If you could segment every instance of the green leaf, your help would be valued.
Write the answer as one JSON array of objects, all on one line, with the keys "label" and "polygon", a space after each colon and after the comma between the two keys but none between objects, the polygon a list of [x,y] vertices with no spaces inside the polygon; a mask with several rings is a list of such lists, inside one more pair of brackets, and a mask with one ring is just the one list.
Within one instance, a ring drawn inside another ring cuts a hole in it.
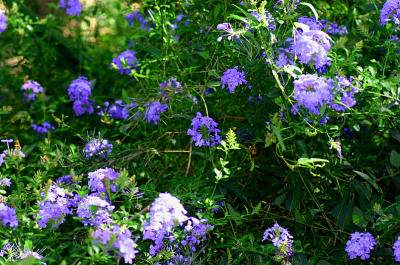
[{"label": "green leaf", "polygon": [[371,177],[368,175],[362,172],[354,170],[353,172],[354,172],[360,176],[364,179],[370,184],[380,193],[382,193],[383,192],[381,188],[377,185],[376,180],[376,178],[375,177]]},{"label": "green leaf", "polygon": [[368,223],[369,222],[365,219],[363,211],[357,207],[354,207],[353,211],[352,220],[354,224],[360,227],[365,227]]},{"label": "green leaf", "polygon": [[237,225],[239,225],[243,222],[240,221],[240,214],[234,210],[232,206],[230,205],[232,204],[226,203],[229,213],[233,220]]},{"label": "green leaf", "polygon": [[400,166],[400,154],[398,153],[394,150],[390,153],[390,162],[394,167],[399,168]]},{"label": "green leaf", "polygon": [[271,124],[271,126],[269,126],[273,129],[272,130],[278,139],[279,142],[282,148],[282,151],[286,151],[286,148],[283,142],[283,141],[282,137],[278,128]]}]

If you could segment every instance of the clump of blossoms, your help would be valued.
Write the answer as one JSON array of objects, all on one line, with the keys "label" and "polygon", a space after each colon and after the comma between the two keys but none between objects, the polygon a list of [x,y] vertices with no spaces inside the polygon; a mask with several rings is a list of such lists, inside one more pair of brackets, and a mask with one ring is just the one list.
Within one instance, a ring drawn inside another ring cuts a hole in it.
[{"label": "clump of blossoms", "polygon": [[135,56],[136,52],[131,50],[127,50],[118,55],[118,57],[112,59],[111,66],[112,67],[119,70],[120,74],[130,74],[132,70],[133,69],[137,69],[138,60]]},{"label": "clump of blossoms", "polygon": [[6,22],[5,10],[0,10],[0,33],[4,32],[6,28],[7,25]]},{"label": "clump of blossoms", "polygon": [[396,262],[400,262],[400,235],[397,239],[397,240],[393,245],[394,254],[394,258]]},{"label": "clump of blossoms", "polygon": [[170,99],[172,95],[177,94],[183,91],[181,83],[179,81],[178,82],[176,78],[173,77],[168,80],[161,83],[160,84],[159,86],[160,90],[159,94],[162,98],[164,101],[169,102]]},{"label": "clump of blossoms", "polygon": [[0,142],[7,143],[7,149],[6,149],[1,153],[0,154],[0,165],[1,167],[3,163],[7,161],[5,160],[7,156],[10,157],[16,156],[20,158],[24,158],[25,156],[26,155],[22,152],[21,147],[19,144],[18,140],[16,141],[15,148],[11,149],[10,148],[9,143],[14,142],[14,140],[12,139],[2,139]]},{"label": "clump of blossoms", "polygon": [[98,194],[87,194],[79,203],[77,210],[77,216],[83,219],[82,222],[86,227],[88,225],[96,227],[104,224],[109,224],[113,222],[110,212],[114,210],[115,206],[111,205],[109,201],[106,200],[99,197]]},{"label": "clump of blossoms", "polygon": [[21,90],[25,92],[23,93],[24,101],[33,100],[33,102],[36,98],[36,94],[42,93],[44,90],[42,86],[37,82],[36,81],[28,80],[23,86],[22,84]]},{"label": "clump of blossoms", "polygon": [[45,198],[37,204],[40,209],[36,217],[38,225],[42,227],[42,228],[46,228],[48,223],[51,222],[52,228],[56,228],[65,221],[65,216],[73,214],[73,209],[77,207],[77,203],[79,202],[80,198],[78,195],[60,186],[60,184],[66,184],[62,181],[58,181],[58,184],[51,185],[46,195],[43,192],[40,197]]},{"label": "clump of blossoms", "polygon": [[306,64],[314,63],[314,67],[316,68],[318,72],[324,72],[326,67],[331,64],[327,55],[332,45],[332,41],[330,37],[325,32],[318,30],[308,30],[304,28],[299,30],[295,33],[294,40],[292,47],[295,54],[298,58],[301,63]]},{"label": "clump of blossoms", "polygon": [[239,34],[234,31],[231,24],[229,23],[222,23],[217,25],[217,30],[224,31],[228,33],[228,34],[223,35],[219,37],[218,37],[217,41],[220,42],[222,41],[223,37],[227,36],[227,38],[230,42],[231,41],[233,37],[239,38]]},{"label": "clump of blossoms", "polygon": [[159,195],[151,205],[150,210],[150,220],[143,227],[143,240],[150,239],[154,241],[154,245],[150,245],[150,253],[153,257],[158,250],[162,249],[162,243],[164,238],[167,234],[172,232],[172,228],[177,224],[181,225],[189,219],[186,215],[187,212],[184,208],[179,199],[175,197],[168,193],[160,193]]},{"label": "clump of blossoms", "polygon": [[378,245],[371,233],[362,233],[356,232],[351,234],[351,239],[347,241],[345,251],[347,252],[349,259],[353,259],[359,256],[362,260],[368,259],[370,256],[370,252],[374,247]]},{"label": "clump of blossoms", "polygon": [[[138,21],[141,26],[142,29],[145,30],[150,30],[156,25],[148,19],[149,14],[150,15],[148,11],[146,13],[147,16],[142,15],[138,10],[128,14],[125,18],[128,22],[130,27],[131,26],[132,28],[134,20]],[[154,10],[153,13],[155,12]]]},{"label": "clump of blossoms", "polygon": [[247,84],[247,82],[245,79],[245,72],[243,71],[238,71],[238,66],[235,66],[235,67],[224,72],[222,77],[221,78],[222,88],[223,88],[227,87],[230,93],[234,91],[236,87],[242,84]]},{"label": "clump of blossoms", "polygon": [[191,123],[192,127],[188,129],[187,134],[192,136],[192,142],[194,141],[196,146],[215,146],[221,142],[221,138],[219,134],[218,134],[221,130],[217,129],[218,123],[211,118],[207,116],[202,116],[201,112],[197,112],[196,118],[193,118]]},{"label": "clump of blossoms", "polygon": [[[0,252],[0,257],[4,257],[6,261],[9,261],[13,262],[22,260],[31,256],[38,260],[42,260],[43,256],[36,252],[29,250],[22,250],[14,244],[11,245],[9,242],[3,246]],[[45,262],[41,262],[41,264],[46,265],[46,263]],[[20,264],[26,264],[23,262],[17,263]]]},{"label": "clump of blossoms", "polygon": [[[3,177],[0,181],[0,186],[5,186],[10,187],[11,185],[11,179],[6,177]],[[0,155],[0,160],[1,158],[1,153]],[[1,166],[1,162],[0,164]]]},{"label": "clump of blossoms", "polygon": [[325,104],[330,105],[334,98],[331,91],[335,87],[331,80],[329,80],[324,77],[320,77],[316,74],[307,74],[305,75],[301,75],[298,79],[294,81],[294,97],[297,101],[297,102],[291,112],[298,113],[298,107],[301,105],[307,109],[308,109],[311,114],[316,114],[320,115],[320,108]]},{"label": "clump of blossoms", "polygon": [[112,151],[113,147],[114,146],[105,139],[100,139],[94,138],[86,144],[86,145],[83,149],[86,158],[89,159],[94,156],[98,156],[105,159]]},{"label": "clump of blossoms", "polygon": [[86,113],[92,114],[94,111],[93,104],[92,106],[93,100],[88,98],[91,94],[91,85],[92,83],[87,79],[89,78],[83,77],[81,76],[72,82],[67,90],[71,101],[74,101],[73,106],[73,108],[76,114],[76,116],[80,116],[85,113],[88,112]]},{"label": "clump of blossoms", "polygon": [[41,134],[45,134],[50,130],[55,130],[55,127],[51,125],[51,124],[47,122],[44,122],[40,125],[33,124],[32,126],[33,128],[37,133],[38,138],[40,135]]},{"label": "clump of blossoms", "polygon": [[293,236],[291,235],[290,234],[288,230],[282,227],[277,223],[276,222],[273,226],[265,230],[262,241],[268,240],[272,242],[273,246],[277,247],[275,259],[278,261],[280,261],[286,257],[289,257],[293,255],[293,251],[292,247],[293,241]]},{"label": "clump of blossoms", "polygon": [[[115,99],[114,104],[110,105],[110,104],[107,100],[105,103],[105,108],[103,109],[99,106],[96,107],[101,110],[96,114],[101,115],[105,114],[110,117],[117,119],[123,119],[125,120],[129,118],[129,108],[134,108],[140,106],[132,101],[130,104],[126,104],[121,100],[116,100]],[[135,114],[136,117],[140,114]]]},{"label": "clump of blossoms", "polygon": [[5,203],[1,202],[0,203],[0,219],[2,223],[3,226],[16,227],[18,226],[18,222],[16,214],[16,210],[6,205]]},{"label": "clump of blossoms", "polygon": [[117,256],[124,257],[125,263],[132,264],[134,259],[136,258],[136,253],[140,252],[134,249],[135,241],[131,239],[132,234],[128,228],[124,228],[117,225],[113,225],[112,227],[102,226],[104,227],[98,227],[93,234],[95,244],[100,244],[105,246],[109,251],[110,247],[119,250]]},{"label": "clump of blossoms", "polygon": [[113,192],[117,192],[117,188],[114,182],[117,180],[120,173],[116,172],[114,169],[110,168],[106,168],[102,169],[99,169],[93,172],[88,173],[89,183],[88,181],[88,186],[91,190],[93,192],[106,193],[108,188]]},{"label": "clump of blossoms", "polygon": [[356,100],[354,98],[354,94],[358,93],[359,91],[357,87],[351,85],[351,79],[349,80],[344,77],[340,76],[335,76],[336,84],[335,90],[333,94],[335,95],[340,103],[332,103],[331,108],[337,111],[345,111],[347,107],[348,108],[352,107],[356,104]]},{"label": "clump of blossoms", "polygon": [[316,20],[316,18],[315,17],[311,18],[304,16],[299,18],[298,17],[298,22],[306,25],[310,27],[311,30],[314,30],[325,31],[326,33],[336,35],[336,34],[343,35],[347,35],[348,31],[346,27],[344,26],[339,26],[338,24],[329,22],[325,20],[321,19],[320,21]]},{"label": "clump of blossoms", "polygon": [[147,109],[144,114],[144,117],[147,121],[149,124],[152,120],[155,125],[158,125],[158,120],[160,119],[159,115],[167,110],[168,106],[157,101],[151,103],[149,103],[144,106],[148,108]]},{"label": "clump of blossoms", "polygon": [[59,2],[60,8],[66,8],[66,13],[70,16],[76,15],[79,17],[81,12],[82,6],[79,0],[60,0]]},{"label": "clump of blossoms", "polygon": [[391,21],[395,23],[396,25],[400,25],[400,1],[398,0],[387,0],[384,4],[380,12],[380,22],[382,26],[386,25],[387,23]]}]

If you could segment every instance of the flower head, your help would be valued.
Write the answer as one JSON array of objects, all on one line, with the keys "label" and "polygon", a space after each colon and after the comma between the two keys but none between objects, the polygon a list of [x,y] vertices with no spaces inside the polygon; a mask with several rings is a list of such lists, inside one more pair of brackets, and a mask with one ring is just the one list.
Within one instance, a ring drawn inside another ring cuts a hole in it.
[{"label": "flower head", "polygon": [[16,210],[12,208],[1,202],[0,203],[0,219],[2,223],[3,226],[16,227],[18,226],[18,222],[16,214]]},{"label": "flower head", "polygon": [[222,88],[223,88],[227,87],[230,93],[234,91],[236,87],[242,84],[247,84],[247,82],[245,79],[245,75],[244,71],[238,71],[238,66],[235,66],[235,67],[224,72],[222,77],[221,78]]},{"label": "flower head", "polygon": [[6,28],[7,24],[6,26],[6,21],[5,10],[0,10],[0,33],[4,32]]},{"label": "flower head", "polygon": [[24,92],[23,94],[24,98],[24,101],[32,100],[36,100],[35,99],[36,94],[38,94],[44,91],[43,87],[37,82],[36,81],[28,80],[23,86],[22,84],[21,90],[25,91]]},{"label": "flower head", "polygon": [[107,155],[110,154],[113,148],[113,145],[108,142],[108,140],[104,139],[98,139],[94,138],[89,142],[86,145],[83,150],[87,159],[89,159],[93,156],[98,156],[102,158],[106,158]]},{"label": "flower head", "polygon": [[191,123],[192,127],[188,129],[187,134],[193,136],[192,141],[194,141],[196,146],[215,146],[221,142],[221,138],[219,134],[218,134],[221,130],[217,129],[218,123],[211,118],[207,116],[202,116],[201,112],[197,112],[196,118],[193,118]]},{"label": "flower head", "polygon": [[138,60],[135,56],[136,52],[131,50],[127,50],[123,52],[117,57],[112,59],[111,66],[119,70],[120,74],[129,74],[131,73],[131,69],[137,69]]},{"label": "flower head", "polygon": [[81,12],[82,6],[79,0],[60,0],[59,2],[60,8],[66,8],[66,13],[70,16],[76,15],[79,17]]},{"label": "flower head", "polygon": [[152,120],[155,125],[158,125],[159,115],[167,110],[168,106],[157,101],[151,103],[149,103],[144,106],[148,108],[144,114],[144,118],[146,118],[148,123],[150,123]]},{"label": "flower head", "polygon": [[277,223],[276,222],[273,226],[265,230],[262,241],[269,240],[273,243],[273,245],[279,249],[278,257],[279,256],[285,256],[289,257],[293,255],[292,245],[293,243],[293,236],[291,236],[288,230],[282,227]]},{"label": "flower head", "polygon": [[393,244],[394,256],[396,262],[400,262],[400,235],[397,239],[397,241]]},{"label": "flower head", "polygon": [[38,138],[40,135],[41,134],[45,134],[50,130],[55,130],[55,127],[51,125],[51,124],[47,122],[44,122],[40,125],[33,124],[32,126],[33,128],[37,133]]},{"label": "flower head", "polygon": [[370,252],[374,247],[378,245],[371,233],[362,233],[356,232],[351,234],[351,238],[347,241],[345,251],[347,252],[349,259],[353,259],[357,257],[358,256],[363,260],[368,259],[370,256]]},{"label": "flower head", "polygon": [[395,23],[396,25],[400,25],[400,0],[387,0],[384,4],[380,12],[380,22],[382,26],[386,25],[386,23],[391,21]]},{"label": "flower head", "polygon": [[119,175],[121,175],[119,173],[114,171],[114,169],[110,168],[106,168],[102,169],[99,169],[93,172],[90,172],[88,175],[89,180],[88,185],[92,192],[106,193],[107,191],[107,187],[109,184],[109,189],[115,193],[117,189],[116,186],[113,182],[117,180]]}]

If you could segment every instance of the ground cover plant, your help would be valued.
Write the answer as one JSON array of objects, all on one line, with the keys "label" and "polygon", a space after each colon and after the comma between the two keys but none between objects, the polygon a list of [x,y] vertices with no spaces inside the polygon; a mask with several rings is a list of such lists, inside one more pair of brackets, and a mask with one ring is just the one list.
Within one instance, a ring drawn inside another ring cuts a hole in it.
[{"label": "ground cover plant", "polygon": [[141,0],[0,0],[0,257],[0,264],[292,264],[326,265],[331,264],[395,264],[400,261],[400,131],[399,127],[400,77],[398,66],[400,55],[400,0],[381,1],[219,0]]}]

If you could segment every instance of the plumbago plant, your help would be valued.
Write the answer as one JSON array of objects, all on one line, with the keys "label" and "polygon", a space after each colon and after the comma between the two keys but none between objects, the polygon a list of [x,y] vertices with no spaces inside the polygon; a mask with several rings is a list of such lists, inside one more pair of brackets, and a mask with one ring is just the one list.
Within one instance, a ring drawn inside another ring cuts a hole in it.
[{"label": "plumbago plant", "polygon": [[190,0],[100,1],[66,0],[43,1],[3,0],[0,4],[0,53],[2,70],[0,78],[0,264],[339,264],[394,264],[400,261],[400,182],[399,75],[397,67],[400,57],[399,26],[400,2],[395,0],[381,1],[312,1],[286,0],[204,1]]}]

